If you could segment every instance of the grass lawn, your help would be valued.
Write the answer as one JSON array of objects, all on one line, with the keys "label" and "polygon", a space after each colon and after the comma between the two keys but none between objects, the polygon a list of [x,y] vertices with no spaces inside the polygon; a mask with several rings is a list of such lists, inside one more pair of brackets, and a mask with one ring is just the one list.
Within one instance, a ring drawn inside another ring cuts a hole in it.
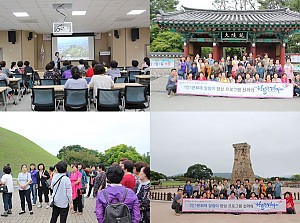
[{"label": "grass lawn", "polygon": [[183,181],[165,181],[161,183],[163,184],[161,185],[166,186],[183,186],[187,183]]},{"label": "grass lawn", "polygon": [[[44,163],[47,169],[51,166],[53,166],[60,160],[33,142],[26,138],[16,133],[0,127],[0,170],[2,171],[3,165],[10,164],[13,173],[13,177],[17,177],[19,172],[21,172],[21,164],[27,164],[29,168],[29,163],[35,163],[36,165],[40,163]],[[22,119],[20,119],[20,124],[22,124]]]}]

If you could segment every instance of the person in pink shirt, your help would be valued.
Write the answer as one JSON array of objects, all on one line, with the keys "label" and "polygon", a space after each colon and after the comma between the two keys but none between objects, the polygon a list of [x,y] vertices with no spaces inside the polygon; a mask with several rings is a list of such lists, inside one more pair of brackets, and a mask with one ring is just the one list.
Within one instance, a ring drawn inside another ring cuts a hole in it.
[{"label": "person in pink shirt", "polygon": [[294,73],[293,75],[294,68],[292,64],[291,65],[291,60],[289,59],[287,59],[286,62],[285,66],[284,64],[283,72],[286,73],[287,77],[287,79],[291,80],[289,82],[290,84],[293,79],[294,81]]},{"label": "person in pink shirt", "polygon": [[82,175],[78,170],[78,165],[73,165],[72,168],[71,175],[70,173],[70,178],[72,189],[72,193],[73,207],[74,213],[77,213],[77,208],[78,210],[78,215],[82,215],[83,210],[82,201],[82,190],[81,192],[82,185],[81,181]]},{"label": "person in pink shirt", "polygon": [[197,80],[204,81],[206,81],[206,78],[202,72],[200,72],[200,75]]},{"label": "person in pink shirt", "polygon": [[287,76],[284,72],[281,79],[282,84],[283,83],[289,83]]}]

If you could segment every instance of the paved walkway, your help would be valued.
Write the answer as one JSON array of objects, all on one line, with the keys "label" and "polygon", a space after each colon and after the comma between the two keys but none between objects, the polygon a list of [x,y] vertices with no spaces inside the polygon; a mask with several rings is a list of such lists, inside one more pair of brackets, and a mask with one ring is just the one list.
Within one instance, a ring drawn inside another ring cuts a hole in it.
[{"label": "paved walkway", "polygon": [[289,111],[300,111],[300,98],[286,99],[266,99],[244,98],[234,98],[218,97],[196,96],[187,96],[181,95],[171,96],[169,99],[165,90],[165,86],[167,82],[167,75],[162,77],[158,78],[151,81],[151,111],[216,111],[214,112],[223,111]]},{"label": "paved walkway", "polygon": [[[171,202],[151,201],[151,222],[156,223],[165,223],[169,222],[176,223],[197,223],[201,222],[212,223],[292,223],[299,222],[300,217],[300,213],[295,214],[291,215],[285,214],[245,214],[237,215],[218,213],[213,213],[207,214],[201,213],[197,214],[189,213],[181,214],[180,216],[176,216],[174,211],[171,208]],[[295,204],[296,210],[300,210],[300,204]]]},{"label": "paved walkway", "polygon": [[[26,205],[26,213],[22,215],[17,214],[21,211],[20,202],[19,196],[17,190],[13,195],[13,208],[12,210],[13,214],[8,216],[9,217],[1,217],[0,215],[0,223],[23,223],[27,222],[30,223],[49,223],[51,218],[52,213],[52,209],[51,208],[47,209],[46,210],[45,205],[41,208],[37,208],[37,206],[34,206],[33,209],[34,214],[30,215]],[[93,198],[85,198],[84,202],[85,206],[83,210],[83,215],[79,216],[77,214],[73,214],[71,210],[69,213],[68,218],[68,223],[92,223],[97,222],[96,220],[96,216],[94,212],[95,208],[95,201],[97,201]],[[0,200],[0,213],[2,214],[4,210],[3,207],[2,199],[2,195],[0,195],[1,199]],[[56,222],[59,222],[59,218],[58,221]]]}]

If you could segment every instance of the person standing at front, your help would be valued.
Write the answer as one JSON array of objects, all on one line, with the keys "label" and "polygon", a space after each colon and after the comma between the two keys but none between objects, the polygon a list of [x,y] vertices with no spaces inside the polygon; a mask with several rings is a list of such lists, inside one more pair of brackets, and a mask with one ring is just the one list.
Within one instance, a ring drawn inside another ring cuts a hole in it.
[{"label": "person standing at front", "polygon": [[18,175],[18,182],[19,188],[18,186],[19,191],[19,195],[21,202],[21,212],[19,212],[20,215],[25,213],[25,198],[28,205],[28,208],[31,216],[33,214],[32,207],[32,205],[30,195],[30,185],[32,182],[31,176],[29,172],[28,174],[26,163],[21,166],[21,170],[22,170]]},{"label": "person standing at front", "polygon": [[11,169],[9,165],[5,166],[4,166],[3,170],[4,174],[1,179],[0,184],[1,185],[5,185],[7,188],[7,192],[3,192],[2,197],[3,197],[4,209],[4,213],[0,216],[6,217],[10,214],[12,214],[12,194],[14,190],[13,185],[13,179],[11,173]]},{"label": "person standing at front", "polygon": [[50,208],[49,207],[49,188],[46,181],[51,178],[47,170],[45,170],[45,166],[42,163],[38,165],[38,170],[39,170],[37,174],[37,178],[38,194],[40,205],[39,203],[38,208],[42,208],[42,201],[43,203],[42,195],[44,194],[46,206],[46,209]]},{"label": "person standing at front", "polygon": [[34,206],[36,205],[37,195],[37,172],[38,172],[35,167],[35,165],[36,164],[32,163],[30,165],[30,171],[32,182],[30,185],[31,192],[32,196],[32,205]]},{"label": "person standing at front", "polygon": [[282,194],[281,189],[282,185],[279,180],[279,177],[276,177],[275,180],[274,191],[274,195],[275,199],[281,199],[281,192]]},{"label": "person standing at front", "polygon": [[74,213],[77,213],[77,209],[78,211],[78,215],[82,215],[83,211],[82,200],[82,190],[81,192],[82,184],[81,182],[82,178],[82,174],[78,171],[78,165],[73,165],[72,168],[70,179],[72,187],[72,193],[73,207]]},{"label": "person standing at front", "polygon": [[60,216],[60,223],[66,223],[69,210],[73,206],[72,201],[72,188],[70,179],[66,176],[67,169],[67,165],[65,162],[61,161],[54,166],[57,171],[59,173],[54,175],[51,183],[51,187],[53,191],[53,204],[52,215],[50,223],[56,223],[59,216]]}]

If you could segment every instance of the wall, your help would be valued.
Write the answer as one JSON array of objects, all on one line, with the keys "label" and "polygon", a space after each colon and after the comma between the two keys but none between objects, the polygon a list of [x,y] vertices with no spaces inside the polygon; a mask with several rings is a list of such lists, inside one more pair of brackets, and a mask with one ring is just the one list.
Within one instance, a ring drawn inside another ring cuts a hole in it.
[{"label": "wall", "polygon": [[14,44],[8,42],[8,32],[6,31],[0,31],[0,48],[2,48],[3,54],[3,60],[6,61],[7,65],[7,67],[9,67],[11,62],[14,61],[18,61],[22,59],[21,56],[21,31],[16,31],[16,43]]}]

